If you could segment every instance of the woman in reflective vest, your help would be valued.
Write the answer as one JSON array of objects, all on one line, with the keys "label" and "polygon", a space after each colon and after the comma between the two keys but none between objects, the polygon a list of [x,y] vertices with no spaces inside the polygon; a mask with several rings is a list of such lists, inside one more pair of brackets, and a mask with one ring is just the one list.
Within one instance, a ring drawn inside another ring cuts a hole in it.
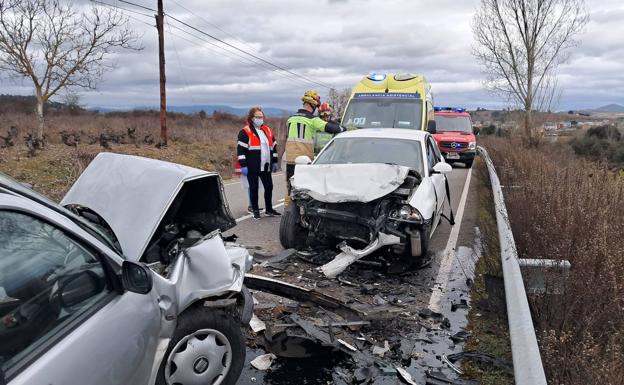
[{"label": "woman in reflective vest", "polygon": [[260,107],[253,107],[248,111],[246,124],[238,134],[237,157],[241,167],[241,173],[247,176],[249,187],[250,197],[253,214],[253,219],[260,219],[260,214],[258,204],[258,191],[259,185],[258,178],[262,181],[264,190],[265,208],[265,213],[270,216],[281,215],[272,207],[272,192],[273,186],[271,173],[278,171],[278,158],[276,142],[271,129],[264,122],[264,113]]}]

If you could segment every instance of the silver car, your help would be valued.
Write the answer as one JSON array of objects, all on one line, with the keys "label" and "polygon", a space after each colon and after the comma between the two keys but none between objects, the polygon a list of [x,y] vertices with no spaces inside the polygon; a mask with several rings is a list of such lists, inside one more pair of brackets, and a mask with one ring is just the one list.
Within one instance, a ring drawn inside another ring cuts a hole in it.
[{"label": "silver car", "polygon": [[225,198],[221,179],[217,174],[166,162],[118,154],[102,153],[95,158],[58,205],[0,173],[0,384],[103,384],[236,384],[244,362],[245,349],[241,325],[250,322],[252,308],[249,292],[243,285],[244,274],[251,267],[251,259],[246,249],[223,240],[220,232],[235,225]]}]

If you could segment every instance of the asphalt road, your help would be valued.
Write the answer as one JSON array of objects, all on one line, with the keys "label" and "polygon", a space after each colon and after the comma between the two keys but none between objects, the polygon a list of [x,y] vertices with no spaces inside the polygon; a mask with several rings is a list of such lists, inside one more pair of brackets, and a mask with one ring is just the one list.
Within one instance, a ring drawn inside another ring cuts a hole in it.
[{"label": "asphalt road", "polygon": [[[448,176],[450,188],[451,202],[457,223],[453,227],[444,219],[436,230],[430,242],[429,254],[433,257],[430,265],[417,271],[404,281],[409,281],[411,310],[428,308],[450,318],[451,326],[448,334],[456,333],[465,327],[467,310],[451,311],[451,304],[467,299],[469,304],[467,280],[474,272],[474,263],[479,252],[475,246],[478,214],[478,200],[476,184],[471,171],[458,162]],[[227,181],[225,187],[230,207],[239,224],[224,235],[237,234],[239,243],[246,246],[252,253],[257,250],[264,254],[275,253],[282,250],[278,236],[280,217],[264,217],[259,220],[251,219],[247,212],[247,196],[238,180]],[[324,384],[331,379],[331,365],[324,368],[327,373],[321,375],[320,368],[308,369],[302,365],[318,365],[303,359],[293,366],[278,364],[276,369],[263,373],[250,367],[249,361],[265,351],[260,350],[254,351],[248,349],[246,362],[238,385],[283,385],[291,383],[292,375],[302,377],[301,383]],[[416,347],[422,354],[421,358],[414,361],[407,369],[417,383],[426,383],[425,373],[428,369],[441,370],[450,378],[455,374],[439,360],[440,355],[462,351],[462,344],[447,344],[445,338],[436,337],[440,344]],[[284,174],[274,174],[274,207],[282,212],[285,189]],[[335,285],[327,289],[331,295],[337,298],[350,297],[358,294],[348,291],[354,288]],[[402,291],[406,283],[392,284],[395,280],[389,277],[385,283],[390,293]],[[402,383],[395,377],[379,377],[372,384],[377,385],[397,384]],[[344,273],[356,283],[358,271],[363,268],[359,266],[349,275],[349,267]],[[253,273],[263,273],[261,269]],[[293,280],[287,276],[284,280]],[[371,299],[359,298],[367,301]]]}]

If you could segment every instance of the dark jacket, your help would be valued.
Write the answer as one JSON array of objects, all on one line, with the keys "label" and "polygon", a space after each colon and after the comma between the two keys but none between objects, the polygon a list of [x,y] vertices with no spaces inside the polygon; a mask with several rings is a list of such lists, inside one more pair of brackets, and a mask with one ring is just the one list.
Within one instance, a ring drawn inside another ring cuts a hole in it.
[{"label": "dark jacket", "polygon": [[261,165],[261,142],[256,129],[250,122],[238,133],[237,156],[241,167],[247,167],[250,173],[258,173],[262,171],[271,171],[272,165],[278,162],[277,144],[271,129],[265,125],[261,127],[269,141],[270,156],[268,165]]}]

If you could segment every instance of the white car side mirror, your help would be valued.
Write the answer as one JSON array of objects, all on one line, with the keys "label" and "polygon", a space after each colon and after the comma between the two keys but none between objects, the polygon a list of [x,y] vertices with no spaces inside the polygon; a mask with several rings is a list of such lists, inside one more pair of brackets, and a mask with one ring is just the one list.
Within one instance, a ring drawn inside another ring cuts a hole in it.
[{"label": "white car side mirror", "polygon": [[307,165],[311,164],[312,160],[307,156],[306,155],[302,155],[295,158],[295,164],[300,165]]},{"label": "white car side mirror", "polygon": [[434,165],[433,170],[436,173],[443,174],[447,174],[451,172],[452,171],[452,167],[450,164],[443,162],[438,162],[438,163]]}]

